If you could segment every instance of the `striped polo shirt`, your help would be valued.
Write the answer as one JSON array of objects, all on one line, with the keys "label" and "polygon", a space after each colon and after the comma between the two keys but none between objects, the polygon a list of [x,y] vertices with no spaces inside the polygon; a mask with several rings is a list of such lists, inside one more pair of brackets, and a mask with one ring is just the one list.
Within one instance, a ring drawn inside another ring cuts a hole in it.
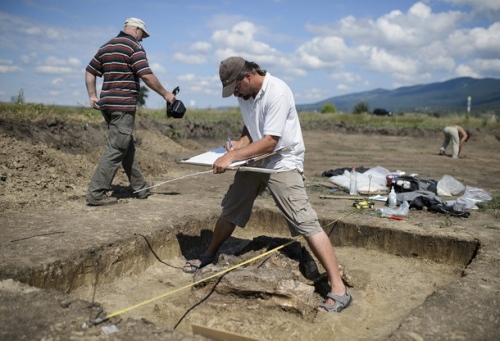
[{"label": "striped polo shirt", "polygon": [[152,73],[147,58],[146,53],[139,42],[138,42],[131,36],[121,31],[118,36],[112,39],[98,49],[96,54],[85,70],[98,77],[104,77],[100,97],[98,104],[101,110],[120,111],[136,111],[137,97],[140,87],[140,77],[144,75]]}]

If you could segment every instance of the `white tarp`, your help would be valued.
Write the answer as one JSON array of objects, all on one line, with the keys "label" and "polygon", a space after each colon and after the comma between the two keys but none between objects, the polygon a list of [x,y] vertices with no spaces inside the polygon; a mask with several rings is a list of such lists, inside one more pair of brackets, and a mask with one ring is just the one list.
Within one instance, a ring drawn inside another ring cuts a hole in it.
[{"label": "white tarp", "polygon": [[[387,181],[386,177],[390,172],[390,171],[380,166],[375,167],[371,168],[363,173],[357,173],[357,186],[358,192],[365,193],[376,193],[380,191],[387,191]],[[339,186],[344,188],[349,189],[350,183],[350,172],[347,170],[345,170],[343,175],[336,175],[329,178],[331,182]]]}]

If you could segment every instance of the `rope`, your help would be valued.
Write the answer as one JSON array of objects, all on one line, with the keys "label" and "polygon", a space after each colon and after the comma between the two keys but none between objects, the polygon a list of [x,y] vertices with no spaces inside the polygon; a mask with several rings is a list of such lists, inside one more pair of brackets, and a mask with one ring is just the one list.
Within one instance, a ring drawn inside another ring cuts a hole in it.
[{"label": "rope", "polygon": [[208,170],[210,171],[204,171],[186,175],[180,177],[165,181],[159,183],[142,189],[134,191],[133,193],[136,193],[153,188],[163,184],[171,182],[185,178],[198,175],[210,173],[213,173],[213,170]]}]

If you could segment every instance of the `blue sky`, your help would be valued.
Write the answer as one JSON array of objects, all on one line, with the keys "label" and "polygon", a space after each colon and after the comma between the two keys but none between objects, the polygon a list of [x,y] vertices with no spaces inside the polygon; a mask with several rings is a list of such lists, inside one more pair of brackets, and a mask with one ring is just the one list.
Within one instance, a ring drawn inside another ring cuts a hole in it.
[{"label": "blue sky", "polygon": [[[178,96],[188,107],[209,108],[238,105],[235,98],[222,99],[218,70],[220,61],[232,55],[238,55],[258,63],[264,69],[286,81],[294,92],[297,104],[313,103],[334,96],[379,88],[392,89],[402,86],[431,83],[463,76],[500,78],[500,0],[424,0],[420,1],[348,0],[344,1],[326,0],[257,0],[247,1],[225,0],[143,0],[139,1],[121,0],[4,0],[0,5],[0,101],[8,102],[23,89],[25,102],[77,106],[89,106],[84,81],[84,69],[99,47],[122,30],[126,17],[138,17],[145,21],[151,36],[143,41],[151,67],[164,86],[170,90],[179,84],[181,91]],[[156,93],[150,92],[146,105],[152,109],[166,106]]]}]

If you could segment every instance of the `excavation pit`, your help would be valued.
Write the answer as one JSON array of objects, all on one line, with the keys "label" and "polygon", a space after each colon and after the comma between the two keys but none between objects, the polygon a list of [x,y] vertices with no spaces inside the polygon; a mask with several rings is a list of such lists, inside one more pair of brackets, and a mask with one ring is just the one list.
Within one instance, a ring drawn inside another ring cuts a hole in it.
[{"label": "excavation pit", "polygon": [[[290,271],[300,283],[313,286],[315,291],[307,300],[295,295],[289,296],[264,289],[260,292],[249,291],[247,287],[233,288],[231,279],[241,268],[225,274],[205,286],[190,286],[198,278],[181,271],[186,259],[194,257],[205,248],[212,231],[206,228],[215,224],[215,218],[211,216],[204,219],[190,221],[167,230],[157,230],[149,235],[137,234],[132,238],[90,249],[68,261],[57,261],[39,271],[34,270],[18,274],[18,280],[37,287],[54,289],[68,293],[71,297],[101,304],[106,314],[112,314],[139,305],[112,318],[108,323],[117,323],[124,318],[145,319],[165,329],[172,329],[192,335],[192,325],[200,325],[232,332],[262,340],[291,340],[327,340],[334,334],[340,339],[377,339],[386,337],[398,328],[402,320],[440,288],[460,277],[465,267],[473,260],[480,245],[477,240],[458,235],[427,233],[410,225],[383,227],[355,223],[352,216],[345,219],[324,218],[320,221],[334,244],[338,259],[351,279],[353,301],[350,307],[339,314],[316,313],[310,304],[321,303],[325,282],[315,282],[308,270],[310,253],[302,240],[302,247],[292,244],[293,251],[283,249],[271,254],[275,259],[269,264],[268,258],[258,259],[243,269],[251,273],[267,264],[266,271],[285,279],[276,262],[291,260]],[[244,229],[238,229],[220,251],[224,260],[241,251],[239,257],[247,259],[258,254],[245,247],[259,241],[268,244],[267,250],[290,241],[282,216],[275,210],[255,210],[249,225]],[[299,308],[287,309],[293,300]],[[297,250],[305,254],[305,258],[297,257]],[[258,276],[248,281],[260,282]],[[324,269],[316,269],[320,275]]]},{"label": "excavation pit", "polygon": [[[314,118],[303,132],[307,147],[305,176],[310,200],[328,232],[332,221],[339,219],[330,238],[335,242],[338,257],[354,280],[352,305],[340,314],[321,314],[311,321],[297,313],[260,305],[262,296],[249,299],[216,292],[194,308],[201,291],[188,289],[120,315],[92,328],[82,328],[99,309],[90,305],[96,280],[95,302],[104,306],[106,312],[114,312],[193,282],[193,278],[160,262],[182,267],[190,251],[202,250],[200,235],[209,236],[216,215],[220,213],[220,202],[235,173],[193,177],[159,186],[148,200],[134,200],[127,194],[129,182],[120,172],[115,180],[120,198],[118,206],[93,208],[85,206],[85,195],[89,181],[105,142],[108,127],[102,122],[61,120],[3,120],[1,125],[3,153],[1,159],[3,168],[0,201],[1,242],[0,253],[0,339],[93,340],[195,340],[189,335],[175,336],[171,328],[191,334],[190,325],[194,323],[256,336],[265,335],[261,339],[318,340],[344,339],[385,340],[496,340],[499,334],[500,318],[497,304],[500,284],[500,249],[498,209],[474,210],[467,220],[412,209],[403,223],[362,214],[344,215],[352,209],[352,200],[325,200],[320,197],[328,193],[320,173],[331,168],[353,165],[376,166],[419,173],[423,177],[437,180],[447,173],[467,185],[485,189],[496,198],[500,185],[500,159],[491,155],[498,147],[498,134],[486,127],[477,130],[459,161],[437,155],[435,146],[441,142],[441,129],[426,129],[421,126],[384,128],[355,126],[340,120],[306,114],[302,122],[303,128]],[[160,122],[137,115],[138,154],[146,175],[155,183],[199,172],[201,168],[178,165],[174,160],[218,147],[229,135],[228,125],[184,120],[171,129],[171,122]],[[256,214],[250,228],[236,231],[234,242],[248,242],[257,237],[289,238],[284,223],[275,211],[261,209],[275,206],[271,199],[259,198],[256,202]],[[167,138],[173,130],[181,136],[207,136],[203,141],[188,140],[175,142]],[[111,336],[105,335],[101,327],[113,325],[119,330]],[[232,121],[235,137],[241,130],[240,121]]]}]

